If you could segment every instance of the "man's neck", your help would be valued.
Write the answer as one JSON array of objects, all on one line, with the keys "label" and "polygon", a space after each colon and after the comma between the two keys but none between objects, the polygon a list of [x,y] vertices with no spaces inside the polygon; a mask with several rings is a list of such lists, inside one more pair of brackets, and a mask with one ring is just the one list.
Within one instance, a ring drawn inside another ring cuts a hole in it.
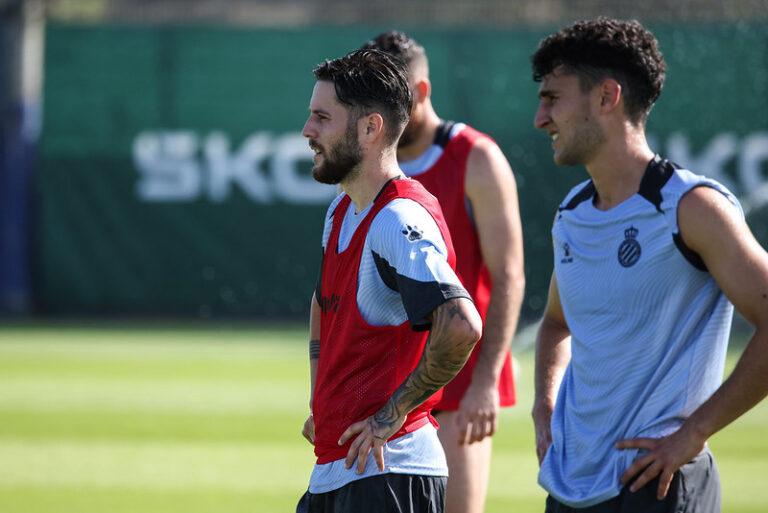
[{"label": "man's neck", "polygon": [[434,141],[438,127],[440,126],[441,120],[430,104],[426,106],[426,115],[423,123],[419,128],[412,141],[407,146],[398,147],[397,152],[397,157],[398,161],[403,162],[413,160],[419,157],[431,146]]},{"label": "man's neck", "polygon": [[618,205],[638,192],[642,179],[649,163],[655,155],[648,146],[643,132],[639,131],[606,143],[599,152],[586,166],[588,172],[594,183],[597,193],[596,207],[601,210],[608,210]]},{"label": "man's neck", "polygon": [[355,212],[359,213],[370,205],[389,180],[403,175],[397,163],[396,158],[393,151],[381,155],[375,160],[368,162],[364,161],[360,163],[360,168],[340,184],[343,191],[349,195],[355,206]]}]

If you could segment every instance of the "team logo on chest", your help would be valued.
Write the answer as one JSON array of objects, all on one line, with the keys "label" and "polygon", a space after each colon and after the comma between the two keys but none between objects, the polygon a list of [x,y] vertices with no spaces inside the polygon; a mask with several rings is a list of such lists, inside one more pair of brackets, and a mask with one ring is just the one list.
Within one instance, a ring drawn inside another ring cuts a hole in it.
[{"label": "team logo on chest", "polygon": [[641,247],[636,238],[639,232],[637,228],[632,226],[624,231],[625,239],[620,245],[618,249],[618,260],[621,265],[626,268],[630,267],[636,264],[640,257],[642,252]]}]

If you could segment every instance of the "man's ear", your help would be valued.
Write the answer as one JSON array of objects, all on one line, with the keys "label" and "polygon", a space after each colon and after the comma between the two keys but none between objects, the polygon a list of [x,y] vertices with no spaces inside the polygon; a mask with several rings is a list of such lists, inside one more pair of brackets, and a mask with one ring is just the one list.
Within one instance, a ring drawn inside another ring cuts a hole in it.
[{"label": "man's ear", "polygon": [[623,98],[623,90],[620,83],[613,79],[605,79],[598,87],[598,93],[600,97],[600,110],[604,113],[608,113],[620,106],[621,101]]},{"label": "man's ear", "polygon": [[431,96],[431,84],[428,79],[419,79],[415,84],[413,88],[413,104],[424,102],[423,101]]},{"label": "man's ear", "polygon": [[363,141],[372,142],[377,140],[383,136],[384,128],[384,121],[382,116],[378,112],[374,112],[364,116],[359,121],[359,126],[358,124],[360,140]]}]

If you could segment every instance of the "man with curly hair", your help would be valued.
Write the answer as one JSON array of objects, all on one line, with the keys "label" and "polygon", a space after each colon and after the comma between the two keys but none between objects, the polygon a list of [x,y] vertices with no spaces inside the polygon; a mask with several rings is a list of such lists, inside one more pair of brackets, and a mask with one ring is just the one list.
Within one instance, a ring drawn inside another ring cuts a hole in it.
[{"label": "man with curly hair", "polygon": [[[753,238],[736,199],[720,184],[661,158],[649,148],[645,134],[646,120],[662,89],[666,68],[655,37],[638,22],[603,18],[575,23],[544,39],[532,57],[533,77],[540,84],[535,126],[551,136],[555,164],[585,166],[590,179],[573,188],[558,208],[553,225],[554,267],[547,305],[537,340],[534,417],[537,453],[540,461],[539,482],[548,492],[546,512],[716,512],[720,510],[720,479],[706,440],[763,399],[768,392],[768,255]],[[721,386],[733,306],[757,328],[733,372]]]},{"label": "man with curly hair", "polygon": [[406,66],[414,103],[409,121],[398,143],[397,155],[400,166],[407,175],[422,183],[439,201],[454,243],[457,259],[457,274],[471,295],[484,321],[483,335],[463,369],[445,388],[443,398],[435,407],[435,415],[441,426],[438,432],[448,461],[449,475],[446,491],[446,513],[483,513],[489,478],[493,436],[496,431],[500,407],[509,407],[515,403],[513,368],[509,346],[515,331],[524,292],[523,241],[515,179],[509,164],[497,144],[488,136],[466,124],[440,119],[432,104],[428,60],[424,47],[406,33],[389,31],[378,35],[364,46],[381,50],[401,59]]}]

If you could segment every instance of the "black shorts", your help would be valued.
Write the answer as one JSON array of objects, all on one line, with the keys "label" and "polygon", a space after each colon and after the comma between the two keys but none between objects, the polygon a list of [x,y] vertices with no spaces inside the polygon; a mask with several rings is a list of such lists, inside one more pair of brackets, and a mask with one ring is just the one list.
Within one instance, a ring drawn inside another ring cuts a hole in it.
[{"label": "black shorts", "polygon": [[666,498],[661,500],[656,499],[659,481],[657,477],[635,493],[629,492],[629,487],[625,486],[617,497],[585,508],[573,508],[561,503],[550,496],[547,497],[545,513],[721,513],[721,500],[719,476],[712,453],[707,449],[681,468],[675,473]]},{"label": "black shorts", "polygon": [[297,505],[295,513],[442,513],[444,509],[444,496],[447,477],[440,477],[388,473],[353,481],[338,489],[326,493],[316,494],[306,492]]}]

